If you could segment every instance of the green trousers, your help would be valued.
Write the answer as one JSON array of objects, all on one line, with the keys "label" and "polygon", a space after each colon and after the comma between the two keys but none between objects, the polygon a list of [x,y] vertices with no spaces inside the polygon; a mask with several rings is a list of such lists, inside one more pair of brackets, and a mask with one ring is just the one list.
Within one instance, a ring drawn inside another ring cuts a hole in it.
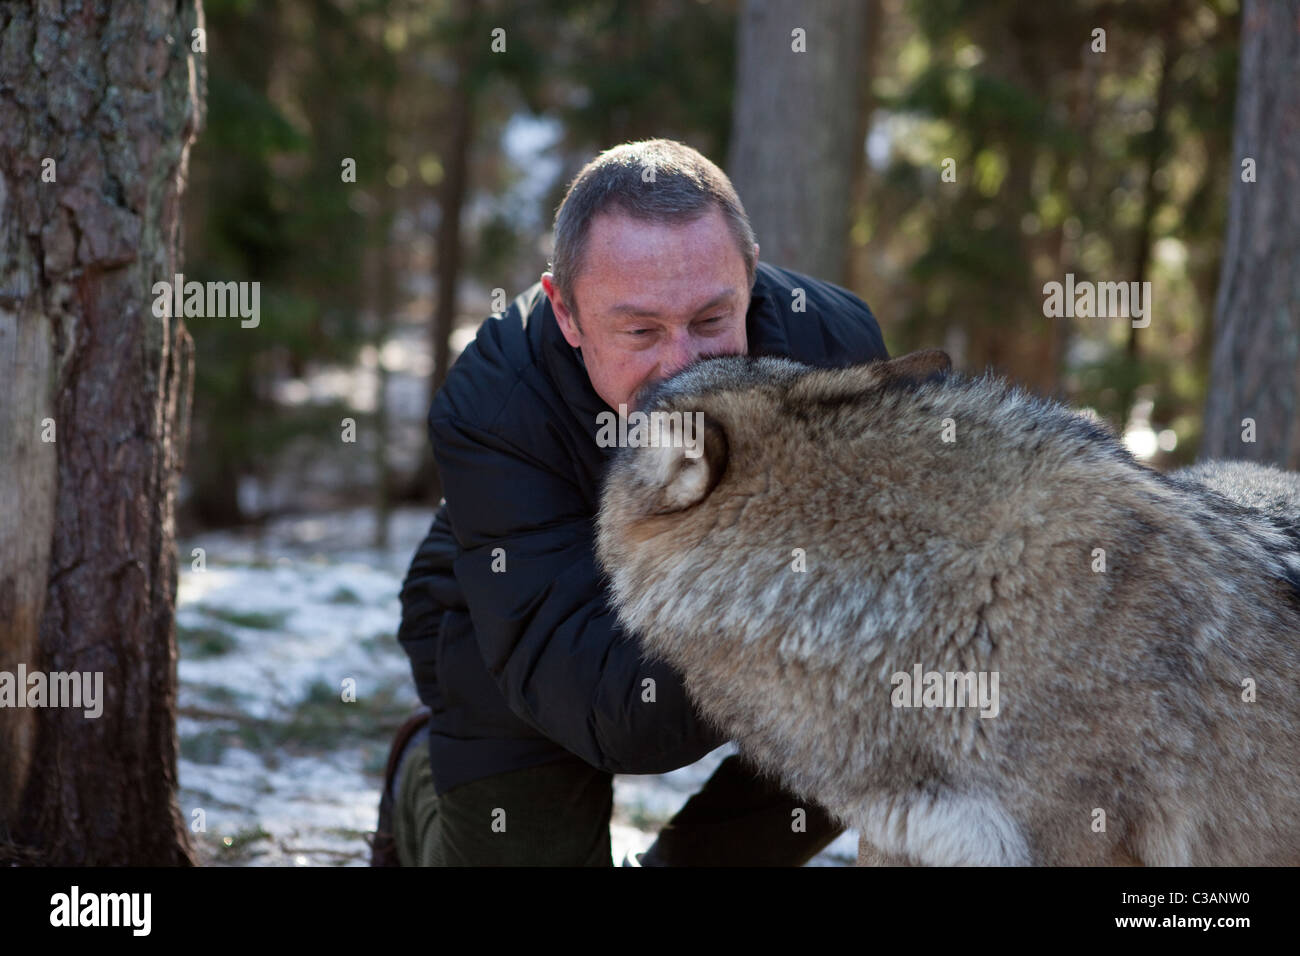
[{"label": "green trousers", "polygon": [[[394,834],[402,866],[612,866],[609,824],[613,806],[613,775],[593,768],[577,757],[477,780],[437,796],[430,775],[428,748],[422,744],[413,747],[402,769],[393,820]],[[646,866],[802,866],[844,830],[824,809],[800,800],[757,775],[738,755],[727,757],[706,784],[663,829],[642,861]]]}]

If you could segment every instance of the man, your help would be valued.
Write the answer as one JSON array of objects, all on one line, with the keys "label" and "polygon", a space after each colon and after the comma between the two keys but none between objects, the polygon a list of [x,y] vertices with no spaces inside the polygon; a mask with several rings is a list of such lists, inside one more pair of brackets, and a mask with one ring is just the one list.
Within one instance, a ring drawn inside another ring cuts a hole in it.
[{"label": "man", "polygon": [[[726,742],[701,721],[685,695],[680,675],[664,665],[643,663],[637,643],[617,627],[594,563],[592,540],[602,475],[613,450],[597,443],[601,412],[634,410],[649,388],[704,355],[776,354],[827,367],[887,358],[878,326],[866,304],[838,287],[757,262],[759,249],[741,204],[725,173],[693,149],[668,140],[624,144],[601,154],[578,174],[556,215],[553,269],[502,314],[489,318],[451,370],[430,411],[430,435],[446,498],[412,564],[402,590],[401,640],[427,712],[406,723],[392,747],[374,861],[404,865],[611,865],[609,827],[614,773],[660,773],[688,765]],[[640,858],[643,865],[802,865],[841,832],[825,812],[782,791],[731,756]]]}]

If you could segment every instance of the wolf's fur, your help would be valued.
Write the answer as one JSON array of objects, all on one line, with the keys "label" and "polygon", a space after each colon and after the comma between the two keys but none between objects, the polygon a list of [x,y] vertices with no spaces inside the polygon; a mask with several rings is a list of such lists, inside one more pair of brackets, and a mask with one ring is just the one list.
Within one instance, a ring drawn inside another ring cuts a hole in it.
[{"label": "wolf's fur", "polygon": [[[1245,465],[1209,465],[1165,476],[1137,463],[1109,431],[1077,412],[1033,397],[997,379],[952,376],[944,353],[927,352],[856,368],[816,371],[785,359],[728,357],[701,361],[662,386],[647,408],[705,413],[704,454],[692,458],[681,447],[629,447],[610,466],[598,524],[598,552],[621,620],[653,654],[678,666],[703,714],[734,737],[743,752],[792,790],[827,807],[864,836],[862,859],[933,864],[1300,864],[1300,485],[1295,476]],[[987,719],[975,708],[895,708],[891,676],[919,665],[926,671],[999,673],[1000,711]],[[806,554],[806,572],[794,570],[797,548]],[[1243,700],[1246,681],[1254,681],[1256,700]],[[940,440],[949,419],[956,441]]]}]

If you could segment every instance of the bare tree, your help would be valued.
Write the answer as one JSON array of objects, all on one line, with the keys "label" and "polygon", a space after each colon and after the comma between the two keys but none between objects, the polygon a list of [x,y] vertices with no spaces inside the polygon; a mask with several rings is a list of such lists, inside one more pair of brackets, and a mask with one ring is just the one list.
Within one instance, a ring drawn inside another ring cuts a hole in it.
[{"label": "bare tree", "polygon": [[140,3],[123,0],[70,7],[28,0],[0,4],[0,405],[0,673],[13,683],[20,672],[102,674],[101,714],[88,717],[86,707],[40,706],[0,708],[0,859],[64,864],[192,864],[187,828],[176,802],[177,781],[174,502],[189,418],[193,350],[181,319],[155,316],[153,286],[181,272],[179,206],[190,146],[202,122],[205,39],[200,2]]},{"label": "bare tree", "polygon": [[863,161],[861,114],[865,105],[860,73],[865,67],[868,5],[857,0],[815,0],[797,5],[774,0],[746,0],[739,22],[736,91],[727,168],[755,228],[763,259],[832,281],[845,281],[847,240],[855,167]]},{"label": "bare tree", "polygon": [[1300,83],[1300,0],[1247,0],[1243,9],[1241,51],[1233,150],[1235,179],[1230,200],[1228,228],[1216,303],[1215,336],[1201,456],[1205,458],[1233,458],[1269,462],[1291,469],[1300,468],[1300,289],[1296,279],[1296,264],[1300,262]]}]

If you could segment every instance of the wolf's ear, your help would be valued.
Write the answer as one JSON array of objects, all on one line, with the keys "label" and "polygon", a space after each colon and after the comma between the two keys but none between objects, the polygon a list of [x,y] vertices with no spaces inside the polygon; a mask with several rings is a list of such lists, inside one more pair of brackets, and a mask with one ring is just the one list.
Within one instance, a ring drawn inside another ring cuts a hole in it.
[{"label": "wolf's ear", "polygon": [[920,384],[931,381],[941,381],[952,369],[952,361],[946,352],[936,349],[927,349],[913,352],[895,359],[889,360],[876,367],[882,385],[889,386],[908,384]]},{"label": "wolf's ear", "polygon": [[868,393],[891,388],[913,386],[933,381],[941,381],[952,369],[951,358],[941,350],[919,350],[891,360],[877,360],[864,364],[832,369],[817,369],[799,378],[789,388],[790,399],[818,402],[835,402],[850,401]]},{"label": "wolf's ear", "polygon": [[650,414],[650,446],[635,449],[635,469],[639,479],[651,491],[646,514],[669,514],[692,506],[706,498],[720,480],[726,468],[729,452],[725,431],[719,422],[702,412],[683,412],[671,415],[660,412]]}]

